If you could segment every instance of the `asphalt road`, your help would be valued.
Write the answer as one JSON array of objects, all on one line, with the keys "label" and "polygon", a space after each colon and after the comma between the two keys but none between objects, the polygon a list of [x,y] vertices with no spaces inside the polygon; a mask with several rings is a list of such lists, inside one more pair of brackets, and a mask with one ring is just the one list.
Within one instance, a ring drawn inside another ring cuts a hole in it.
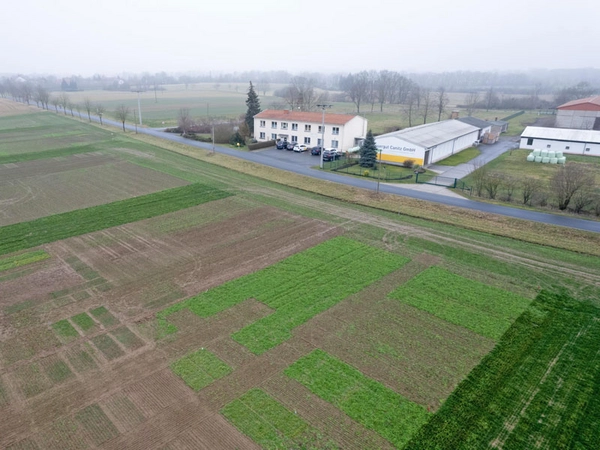
[{"label": "asphalt road", "polygon": [[[459,207],[526,220],[600,233],[600,222],[515,208],[436,194],[403,188],[395,185],[381,184],[379,188],[381,192]],[[340,175],[311,168],[312,165],[319,165],[315,158],[315,164],[309,163],[299,164],[286,157],[274,157],[268,152],[251,152],[239,151],[226,147],[215,146],[215,151],[219,153],[307,176],[366,189],[375,190],[378,182]],[[138,127],[138,132],[160,138],[208,150],[213,149],[212,144],[203,143],[184,138],[175,133],[167,133],[154,129]],[[312,161],[310,153],[292,155],[298,157],[299,161],[304,160]],[[122,123],[104,119],[102,122],[122,128]],[[126,129],[133,131],[135,126],[126,124]],[[98,117],[92,116],[93,121],[99,122]],[[282,150],[281,152],[292,153]]]}]

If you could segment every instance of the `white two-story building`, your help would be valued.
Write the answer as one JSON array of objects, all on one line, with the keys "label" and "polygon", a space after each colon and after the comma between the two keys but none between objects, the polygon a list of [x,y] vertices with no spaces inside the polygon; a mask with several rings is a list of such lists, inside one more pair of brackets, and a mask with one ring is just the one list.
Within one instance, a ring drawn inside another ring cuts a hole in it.
[{"label": "white two-story building", "polygon": [[330,147],[345,151],[360,144],[366,136],[367,130],[367,119],[357,115],[352,115],[325,113],[324,120],[324,145],[321,141],[323,136],[322,124],[323,120],[323,112],[305,112],[286,110],[266,110],[254,116],[254,136],[259,141],[280,140],[312,146]]}]

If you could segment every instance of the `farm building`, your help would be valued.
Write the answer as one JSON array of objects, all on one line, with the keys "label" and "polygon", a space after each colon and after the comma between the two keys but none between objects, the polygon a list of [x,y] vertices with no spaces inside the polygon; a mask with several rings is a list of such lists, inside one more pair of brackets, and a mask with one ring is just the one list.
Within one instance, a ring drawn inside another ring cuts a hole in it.
[{"label": "farm building", "polygon": [[255,136],[258,141],[277,140],[283,140],[313,146],[328,147],[345,150],[360,144],[366,136],[367,128],[367,119],[357,115],[335,114],[325,113],[324,120],[325,127],[324,134],[325,144],[321,145],[323,116],[322,112],[305,112],[285,110],[266,110],[254,116],[254,128]]},{"label": "farm building", "polygon": [[536,149],[560,151],[567,154],[573,154],[595,156],[600,156],[600,131],[556,128],[535,127],[530,126],[525,128],[521,136],[520,148],[527,149]]},{"label": "farm building", "polygon": [[416,164],[425,165],[434,163],[472,146],[479,138],[480,128],[455,120],[449,119],[444,121],[427,124],[377,136],[375,139],[377,147],[381,152],[381,160],[384,162],[400,164],[407,160],[413,160]]},{"label": "farm building", "polygon": [[559,128],[566,128],[588,130],[600,130],[600,96],[597,96],[571,101],[557,107],[557,112],[555,126]]}]

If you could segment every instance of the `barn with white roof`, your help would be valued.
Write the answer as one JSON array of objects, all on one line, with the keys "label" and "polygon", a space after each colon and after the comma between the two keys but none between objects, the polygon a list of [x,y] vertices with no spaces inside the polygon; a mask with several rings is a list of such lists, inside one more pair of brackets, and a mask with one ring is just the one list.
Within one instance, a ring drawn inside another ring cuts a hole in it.
[{"label": "barn with white roof", "polygon": [[554,128],[527,126],[521,136],[520,148],[527,149],[538,149],[545,150],[560,151],[566,154],[572,154],[594,156],[600,156],[600,131],[575,129]]},{"label": "barn with white roof", "polygon": [[472,146],[479,138],[480,128],[471,125],[457,120],[447,120],[409,128],[375,137],[376,145],[381,154],[381,161],[393,164],[402,164],[407,160],[413,160],[415,164],[424,165],[432,164]]}]

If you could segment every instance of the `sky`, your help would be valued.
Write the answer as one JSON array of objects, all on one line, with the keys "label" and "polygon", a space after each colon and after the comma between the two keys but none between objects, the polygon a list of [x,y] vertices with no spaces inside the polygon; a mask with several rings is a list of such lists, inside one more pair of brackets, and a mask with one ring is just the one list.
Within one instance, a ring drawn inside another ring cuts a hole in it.
[{"label": "sky", "polygon": [[107,0],[93,1],[71,0],[12,0],[10,9],[0,16],[0,73],[79,75],[134,73],[144,72],[193,73],[285,70],[293,74],[305,72],[346,73],[363,70],[432,71],[477,70],[515,71],[533,69],[600,67],[600,40],[598,32],[600,0],[502,0],[493,2],[481,0],[295,0]]}]

